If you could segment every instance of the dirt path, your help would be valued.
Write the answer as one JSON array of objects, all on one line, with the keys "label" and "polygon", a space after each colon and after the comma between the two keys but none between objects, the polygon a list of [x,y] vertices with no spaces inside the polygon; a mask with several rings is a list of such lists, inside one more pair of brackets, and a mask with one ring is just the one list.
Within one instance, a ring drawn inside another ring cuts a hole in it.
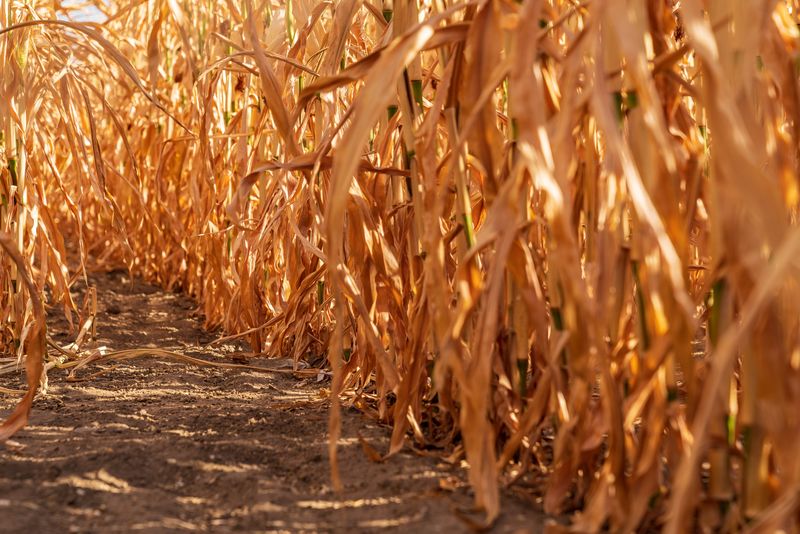
[{"label": "dirt path", "polygon": [[[323,390],[329,382],[245,371],[194,367],[147,358],[118,365],[108,373],[86,382],[67,383],[65,370],[51,371],[49,393],[36,401],[30,426],[13,438],[20,446],[0,447],[0,532],[169,532],[192,531],[305,532],[384,531],[459,532],[471,530],[454,510],[468,508],[471,503],[461,470],[436,459],[404,452],[383,463],[370,462],[359,441],[359,435],[381,452],[387,449],[389,431],[353,410],[344,410],[340,458],[345,491],[337,495],[330,487],[326,440],[327,408]],[[125,274],[118,272],[93,277],[98,290],[99,314],[98,344],[114,349],[157,347],[211,360],[241,348],[229,343],[213,351],[202,345],[213,339],[190,314],[193,304],[182,296],[166,294],[150,286],[129,281]],[[530,505],[506,494],[503,515],[494,530],[498,532],[541,532],[542,519]],[[67,340],[64,319],[55,319],[49,328],[56,339]],[[15,401],[2,396],[0,407],[6,414]],[[19,377],[4,376],[2,385],[16,387]],[[262,360],[257,365],[277,365]]]}]

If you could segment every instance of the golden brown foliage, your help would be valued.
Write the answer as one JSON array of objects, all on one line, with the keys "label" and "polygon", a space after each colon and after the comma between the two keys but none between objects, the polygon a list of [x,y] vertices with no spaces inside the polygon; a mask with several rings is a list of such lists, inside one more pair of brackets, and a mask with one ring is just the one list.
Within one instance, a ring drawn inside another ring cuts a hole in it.
[{"label": "golden brown foliage", "polygon": [[[796,1],[706,0],[493,0],[187,1],[95,2],[91,11],[105,22],[72,22],[88,8],[67,9],[56,2],[0,1],[0,148],[4,260],[0,272],[3,347],[17,359],[27,353],[29,390],[19,410],[27,413],[39,380],[44,336],[40,298],[79,318],[74,348],[45,356],[44,369],[72,364],[93,325],[92,303],[75,304],[68,290],[80,274],[67,271],[65,239],[105,267],[125,263],[134,273],[196,297],[209,327],[247,336],[254,353],[328,362],[334,373],[330,426],[334,485],[340,483],[334,455],[341,401],[353,404],[394,425],[390,455],[408,443],[465,455],[477,503],[491,523],[500,511],[498,486],[534,479],[546,513],[574,512],[575,531],[696,528],[798,530],[800,375],[798,231],[800,114],[798,5]],[[17,418],[0,438],[25,423]]]}]

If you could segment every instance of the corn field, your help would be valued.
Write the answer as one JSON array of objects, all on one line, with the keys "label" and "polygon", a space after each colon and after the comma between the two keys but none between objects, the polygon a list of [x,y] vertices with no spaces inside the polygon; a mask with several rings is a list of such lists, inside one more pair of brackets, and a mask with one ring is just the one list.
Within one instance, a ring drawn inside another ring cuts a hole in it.
[{"label": "corn field", "polygon": [[[28,390],[0,429],[3,441],[23,427],[51,368],[76,368],[95,356],[82,348],[95,329],[96,298],[76,303],[68,289],[85,277],[87,260],[109,269],[122,265],[138,276],[195,298],[208,328],[247,339],[254,356],[288,357],[333,370],[329,425],[332,484],[341,484],[336,449],[342,406],[353,406],[393,426],[389,456],[411,446],[464,459],[476,505],[489,526],[501,512],[500,488],[535,479],[542,509],[572,531],[800,531],[800,225],[800,2],[793,0],[164,0],[64,2],[37,0],[0,0],[0,287],[0,372],[25,370]],[[45,314],[65,314],[74,326],[74,343],[61,347],[46,335]]]}]

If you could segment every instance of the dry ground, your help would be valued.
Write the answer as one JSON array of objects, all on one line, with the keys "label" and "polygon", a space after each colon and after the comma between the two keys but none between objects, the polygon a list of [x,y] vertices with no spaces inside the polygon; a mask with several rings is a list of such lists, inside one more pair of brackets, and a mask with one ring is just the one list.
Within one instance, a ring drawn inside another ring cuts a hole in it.
[{"label": "dry ground", "polygon": [[[339,456],[346,490],[338,495],[331,490],[326,446],[327,406],[323,391],[330,383],[278,374],[190,366],[142,358],[113,367],[108,373],[81,383],[66,383],[64,370],[51,371],[49,393],[36,401],[30,426],[13,438],[18,443],[0,449],[0,532],[179,532],[183,531],[312,532],[368,532],[372,531],[467,532],[471,529],[458,510],[468,509],[471,501],[462,470],[439,459],[404,452],[382,463],[371,462],[362,448],[359,435],[381,452],[387,449],[389,431],[354,410],[345,410]],[[202,331],[190,300],[129,279],[122,271],[92,277],[98,289],[98,344],[114,349],[157,347],[208,359],[224,357],[241,348],[232,344],[213,349],[204,346],[215,337]],[[544,522],[534,506],[509,493],[504,493],[504,513],[493,530],[499,532],[540,532]],[[54,311],[50,330],[56,339],[67,342],[65,321]],[[16,388],[22,379],[5,375],[0,384]],[[0,404],[4,414],[13,406],[14,399],[1,397]],[[253,362],[263,366],[287,364],[275,360]]]}]

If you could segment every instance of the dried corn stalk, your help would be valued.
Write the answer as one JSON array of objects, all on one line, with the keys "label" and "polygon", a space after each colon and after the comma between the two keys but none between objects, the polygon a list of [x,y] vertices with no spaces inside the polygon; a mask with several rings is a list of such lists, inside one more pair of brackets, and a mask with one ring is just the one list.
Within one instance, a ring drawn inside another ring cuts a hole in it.
[{"label": "dried corn stalk", "polygon": [[[363,407],[394,426],[390,454],[406,445],[448,450],[463,447],[477,503],[491,523],[500,511],[498,486],[529,478],[539,482],[544,510],[551,514],[572,513],[574,531],[667,529],[798,529],[800,359],[797,251],[800,35],[795,1],[483,0],[229,2],[152,0],[138,3],[95,2],[90,12],[104,24],[69,21],[87,13],[41,1],[2,2],[0,25],[1,226],[22,254],[21,263],[2,262],[2,346],[22,354],[38,320],[29,303],[44,295],[73,316],[65,241],[107,267],[122,263],[148,279],[193,295],[210,326],[248,337],[254,352],[329,363],[334,371],[331,431],[337,436],[339,399]],[[36,294],[22,291],[27,272]]]}]

